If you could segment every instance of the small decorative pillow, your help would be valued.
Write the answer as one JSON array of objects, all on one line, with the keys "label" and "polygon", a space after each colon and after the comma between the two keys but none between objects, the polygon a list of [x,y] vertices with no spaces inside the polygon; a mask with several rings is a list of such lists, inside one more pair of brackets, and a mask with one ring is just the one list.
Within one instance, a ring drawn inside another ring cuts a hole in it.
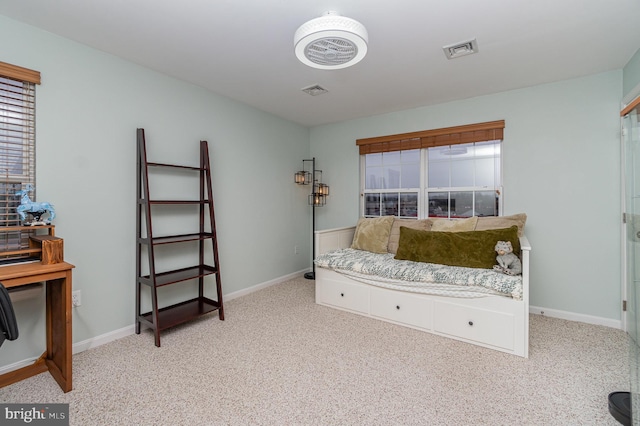
[{"label": "small decorative pillow", "polygon": [[395,218],[392,225],[387,248],[388,252],[395,255],[397,251],[400,237],[400,226],[426,231],[431,230],[432,225],[432,221],[429,219],[422,219],[418,220],[410,219],[403,219]]},{"label": "small decorative pillow", "polygon": [[518,228],[518,236],[523,236],[527,215],[523,213],[506,216],[495,216],[479,217],[475,230],[481,230],[494,229],[507,228],[516,225]]},{"label": "small decorative pillow", "polygon": [[474,216],[464,219],[432,219],[433,223],[431,231],[446,232],[461,232],[472,231],[476,229],[476,225],[478,221],[478,217]]},{"label": "small decorative pillow", "polygon": [[351,248],[368,251],[375,253],[387,253],[387,247],[391,228],[394,220],[394,216],[384,216],[373,218],[360,218],[357,224]]}]

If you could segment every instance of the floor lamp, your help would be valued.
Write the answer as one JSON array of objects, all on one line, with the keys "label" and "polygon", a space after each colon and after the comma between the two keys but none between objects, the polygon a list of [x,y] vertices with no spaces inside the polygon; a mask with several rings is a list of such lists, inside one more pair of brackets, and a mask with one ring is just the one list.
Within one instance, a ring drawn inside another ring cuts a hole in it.
[{"label": "floor lamp", "polygon": [[[303,159],[303,169],[295,173],[295,183],[299,185],[307,185],[311,184],[311,192],[308,198],[308,204],[312,206],[312,272],[305,273],[304,277],[307,279],[315,279],[315,211],[316,207],[320,207],[326,204],[326,198],[329,194],[329,186],[321,182],[322,174],[322,170],[316,170],[315,157],[311,159]],[[307,170],[307,163],[311,163],[310,170]]]}]

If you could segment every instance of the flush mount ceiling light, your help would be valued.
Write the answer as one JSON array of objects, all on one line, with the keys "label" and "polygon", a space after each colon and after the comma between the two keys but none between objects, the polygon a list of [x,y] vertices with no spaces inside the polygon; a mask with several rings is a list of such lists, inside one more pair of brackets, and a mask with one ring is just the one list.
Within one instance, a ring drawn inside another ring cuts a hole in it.
[{"label": "flush mount ceiling light", "polygon": [[339,69],[351,66],[362,60],[367,52],[368,34],[366,28],[356,20],[338,15],[335,11],[328,11],[323,16],[311,20],[300,26],[295,33],[294,42],[295,54],[301,62],[311,67],[319,69]]}]

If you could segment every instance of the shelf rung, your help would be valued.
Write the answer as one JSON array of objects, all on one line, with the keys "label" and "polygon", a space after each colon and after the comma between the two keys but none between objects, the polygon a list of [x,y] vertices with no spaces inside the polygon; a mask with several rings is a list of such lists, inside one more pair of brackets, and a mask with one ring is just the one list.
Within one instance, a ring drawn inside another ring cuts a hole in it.
[{"label": "shelf rung", "polygon": [[[213,312],[219,309],[220,303],[205,297],[189,300],[159,309],[158,312],[158,330],[163,330],[194,319],[204,314]],[[143,321],[149,327],[154,328],[152,315],[152,311],[140,315],[139,320]]]},{"label": "shelf rung", "polygon": [[203,233],[199,233],[176,235],[167,236],[155,237],[151,239],[147,237],[142,237],[138,238],[138,244],[148,244],[150,243],[154,245],[170,244],[174,243],[189,242],[212,239],[214,237],[213,233],[209,232],[205,232]]},{"label": "shelf rung", "polygon": [[213,238],[213,234],[208,232],[203,233],[199,233],[179,235],[171,236],[155,237],[151,239],[152,244],[156,245],[176,243],[183,242],[188,242],[204,240]]},{"label": "shelf rung", "polygon": [[[207,265],[203,265],[201,266],[196,266],[169,271],[155,274],[155,286],[157,287],[198,278],[210,275],[217,273],[217,268]],[[141,283],[150,286],[154,286],[153,281],[150,275],[146,275],[139,278]]]},{"label": "shelf rung", "polygon": [[206,169],[195,166],[191,166],[172,164],[165,163],[151,162],[150,162],[145,163],[149,166],[162,167],[173,168],[177,168],[190,170],[199,171],[204,170]]},{"label": "shelf rung", "polygon": [[[149,205],[168,205],[172,204],[177,205],[196,205],[207,204],[210,202],[207,200],[148,200]],[[144,201],[141,202],[144,203]]]}]

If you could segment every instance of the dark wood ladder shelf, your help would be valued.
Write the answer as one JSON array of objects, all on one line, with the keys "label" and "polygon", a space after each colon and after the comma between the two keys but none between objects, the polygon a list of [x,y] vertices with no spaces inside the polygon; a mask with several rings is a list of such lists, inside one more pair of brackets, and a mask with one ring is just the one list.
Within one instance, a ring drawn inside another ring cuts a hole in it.
[{"label": "dark wood ladder shelf", "polygon": [[[136,333],[140,334],[142,324],[154,332],[156,346],[160,347],[160,331],[192,320],[203,315],[217,311],[220,320],[224,320],[224,312],[218,253],[208,145],[206,141],[200,141],[200,167],[151,162],[147,161],[146,146],[144,129],[137,129],[138,160],[137,165],[137,214],[136,225],[137,231],[136,247]],[[195,200],[170,199],[150,199],[149,168],[172,168],[196,172],[199,191],[199,199]],[[198,207],[199,232],[183,234],[155,236],[153,232],[152,219],[152,206],[168,206],[193,205]],[[161,272],[157,271],[155,247],[162,245],[179,244],[184,243],[197,243],[198,265]],[[198,281],[198,296],[169,306],[159,308],[157,288],[194,280]],[[215,276],[217,301],[205,296],[205,280],[206,276]],[[141,312],[143,288],[149,288],[152,309],[148,312]],[[213,264],[205,264],[205,243],[211,241]],[[146,257],[147,273],[143,273],[143,263]]]}]

